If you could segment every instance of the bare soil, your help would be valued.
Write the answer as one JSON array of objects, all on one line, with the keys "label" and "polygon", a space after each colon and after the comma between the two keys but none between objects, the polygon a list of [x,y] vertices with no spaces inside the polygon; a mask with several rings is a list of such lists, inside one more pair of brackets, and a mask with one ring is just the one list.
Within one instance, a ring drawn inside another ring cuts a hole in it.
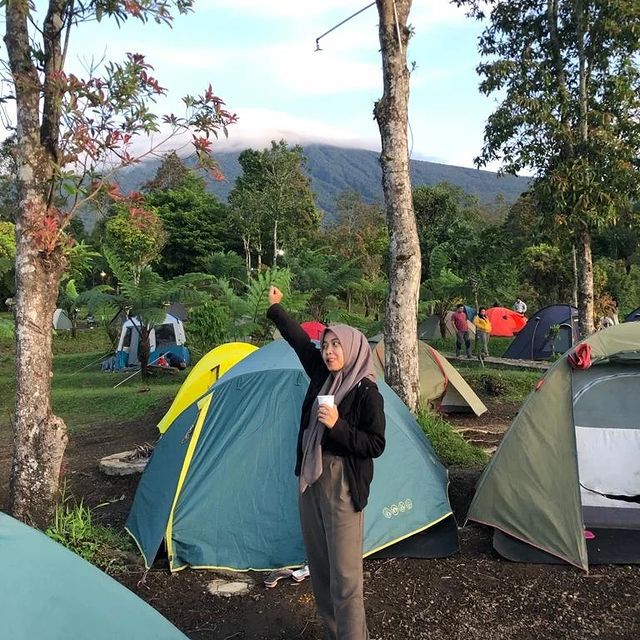
[{"label": "bare soil", "polygon": [[[365,560],[366,604],[371,637],[386,640],[424,639],[435,640],[531,640],[636,639],[640,637],[640,568],[628,566],[598,566],[588,575],[568,566],[514,564],[500,558],[492,549],[489,529],[470,525],[460,531],[461,552],[453,557],[436,560]],[[149,572],[142,584],[143,570],[136,566],[117,578],[167,617],[193,640],[265,640],[286,639],[319,640],[324,636],[315,615],[309,580],[299,583],[281,581],[273,590],[262,587],[263,574],[254,574],[255,585],[250,595],[226,599],[209,595],[205,586],[218,575],[213,572],[186,570],[172,575],[161,565]],[[149,416],[145,424],[124,424],[84,431],[72,437],[65,460],[68,491],[90,506],[104,505],[94,511],[101,522],[121,528],[130,508],[138,477],[107,477],[98,470],[98,458],[155,439],[156,416]],[[473,440],[493,448],[517,409],[501,403],[479,418],[449,416],[459,431]],[[451,468],[450,498],[458,520],[462,523],[481,469]],[[0,443],[0,507],[6,507],[10,454],[9,442]]]}]

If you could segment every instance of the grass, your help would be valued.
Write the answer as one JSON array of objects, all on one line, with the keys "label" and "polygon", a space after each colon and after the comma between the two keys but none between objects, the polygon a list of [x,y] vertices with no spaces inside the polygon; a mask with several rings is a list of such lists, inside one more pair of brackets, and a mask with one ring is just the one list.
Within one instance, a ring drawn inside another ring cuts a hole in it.
[{"label": "grass", "polygon": [[134,551],[131,540],[124,531],[119,531],[110,527],[97,524],[93,521],[93,512],[80,501],[79,503],[69,496],[63,495],[62,501],[56,508],[53,523],[45,532],[48,536],[99,568],[112,575],[123,572],[125,568],[124,559],[127,553]]},{"label": "grass", "polygon": [[488,455],[481,449],[464,440],[461,435],[454,431],[448,423],[440,416],[427,411],[421,411],[418,416],[418,422],[422,429],[429,438],[440,460],[446,465],[476,466],[485,465],[488,461]]},{"label": "grass", "polygon": [[[151,378],[144,385],[139,374],[115,389],[112,387],[132,373],[103,373],[100,369],[100,362],[110,349],[107,336],[98,331],[80,332],[77,342],[68,336],[54,336],[54,361],[52,387],[53,411],[64,419],[71,433],[89,427],[143,419],[148,412],[159,407],[168,406],[186,376],[184,372],[171,376],[167,375]],[[0,439],[9,438],[11,419],[14,410],[15,394],[15,358],[12,352],[0,351],[0,362]]]},{"label": "grass", "polygon": [[495,402],[521,404],[534,388],[536,384],[545,373],[541,371],[518,370],[503,368],[487,367],[481,368],[477,362],[461,362],[456,361],[455,366],[478,395],[485,399],[489,398]]},{"label": "grass", "polygon": [[[490,356],[498,357],[502,357],[507,348],[512,341],[512,338],[508,338],[490,337],[488,344],[489,352]],[[456,343],[455,338],[446,338],[444,339],[426,341],[437,350],[443,353],[455,353]],[[475,353],[476,350],[474,341],[472,338],[472,347]]]}]

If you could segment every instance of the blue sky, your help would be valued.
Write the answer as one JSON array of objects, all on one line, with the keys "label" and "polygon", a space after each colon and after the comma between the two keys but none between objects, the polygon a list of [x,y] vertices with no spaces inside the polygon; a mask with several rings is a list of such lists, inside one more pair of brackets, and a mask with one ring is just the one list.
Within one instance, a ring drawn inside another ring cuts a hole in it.
[{"label": "blue sky", "polygon": [[[127,50],[145,54],[161,84],[169,89],[169,100],[158,108],[163,112],[175,109],[180,95],[197,92],[211,83],[214,90],[240,118],[230,130],[230,139],[219,148],[267,145],[270,139],[283,137],[292,142],[320,141],[375,149],[379,148],[379,133],[371,114],[374,102],[381,94],[382,84],[376,9],[372,7],[320,41],[323,51],[314,53],[315,38],[368,3],[364,0],[196,0],[194,14],[176,17],[173,28],[131,21],[119,29],[110,21],[83,25],[76,31],[71,42],[69,63],[78,70],[82,61],[120,58]],[[475,68],[478,63],[477,40],[481,26],[445,0],[415,0],[410,21],[416,30],[407,56],[418,65],[411,80],[410,122],[413,135],[413,157],[470,167],[482,144],[484,124],[494,101],[479,94]]]}]

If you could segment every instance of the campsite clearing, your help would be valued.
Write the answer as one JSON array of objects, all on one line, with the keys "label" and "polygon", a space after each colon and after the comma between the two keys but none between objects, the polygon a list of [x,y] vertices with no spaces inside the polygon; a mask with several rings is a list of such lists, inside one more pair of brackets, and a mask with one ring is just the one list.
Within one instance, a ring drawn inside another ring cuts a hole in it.
[{"label": "campsite clearing", "polygon": [[[596,567],[589,575],[567,566],[513,564],[500,558],[492,548],[489,530],[475,525],[461,531],[461,553],[442,560],[365,560],[366,605],[372,637],[388,640],[451,640],[463,637],[469,640],[501,639],[505,640],[614,638],[618,640],[634,639],[640,636],[640,611],[637,566]],[[322,637],[315,616],[309,580],[299,583],[280,581],[275,589],[256,588],[248,597],[215,598],[206,593],[206,585],[218,576],[214,572],[186,570],[171,575],[162,563],[147,575],[145,585],[137,586],[143,571],[137,566],[117,578],[151,604],[193,640],[222,640],[231,637],[241,640],[318,640]],[[122,527],[129,511],[139,477],[107,477],[98,471],[98,458],[156,438],[156,424],[169,404],[169,396],[163,404],[145,415],[141,421],[99,424],[81,430],[72,436],[66,458],[68,491],[92,507],[107,503],[93,512],[99,523]],[[496,403],[482,395],[490,410],[482,416],[455,416],[456,429],[499,429],[500,424],[507,425],[518,407],[511,402]],[[450,495],[453,509],[461,522],[469,504],[480,469],[452,467]],[[0,444],[0,507],[6,507],[10,451],[7,440]],[[260,583],[263,574],[253,574]]]}]

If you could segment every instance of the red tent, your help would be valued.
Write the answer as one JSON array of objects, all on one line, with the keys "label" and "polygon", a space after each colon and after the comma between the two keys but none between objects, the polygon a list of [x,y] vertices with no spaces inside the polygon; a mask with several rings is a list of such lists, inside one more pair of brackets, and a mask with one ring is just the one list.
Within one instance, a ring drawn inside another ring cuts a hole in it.
[{"label": "red tent", "polygon": [[317,321],[309,321],[301,323],[301,327],[309,336],[313,340],[320,341],[325,330],[327,326]]},{"label": "red tent", "polygon": [[522,315],[515,312],[513,310],[501,307],[489,307],[486,311],[487,316],[491,323],[492,327],[491,336],[502,337],[512,337],[520,331],[527,324],[527,318]]}]

